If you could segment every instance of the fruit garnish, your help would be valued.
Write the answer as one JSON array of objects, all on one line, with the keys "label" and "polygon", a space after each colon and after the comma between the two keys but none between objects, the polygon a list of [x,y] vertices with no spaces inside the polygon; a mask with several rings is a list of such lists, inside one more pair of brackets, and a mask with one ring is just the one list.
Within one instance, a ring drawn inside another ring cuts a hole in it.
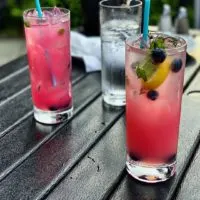
[{"label": "fruit garnish", "polygon": [[145,90],[153,90],[159,87],[166,79],[168,75],[170,70],[171,62],[167,57],[165,49],[166,47],[166,43],[165,39],[167,38],[158,35],[154,37],[150,35],[150,44],[149,48],[147,52],[147,55],[145,60],[136,65],[136,73],[138,77],[142,79],[142,88]]},{"label": "fruit garnish", "polygon": [[66,29],[62,28],[58,30],[58,34],[60,35],[63,35],[65,31],[65,30]]},{"label": "fruit garnish", "polygon": [[151,57],[154,64],[158,64],[163,62],[166,58],[166,53],[163,49],[157,48],[156,48],[152,50],[151,53]]},{"label": "fruit garnish", "polygon": [[168,75],[170,70],[171,62],[169,59],[164,59],[166,60],[162,63],[158,65],[156,70],[152,75],[147,81],[144,81],[143,86],[146,89],[152,90],[158,88],[166,79]]},{"label": "fruit garnish", "polygon": [[147,81],[147,78],[145,70],[141,67],[138,66],[136,69],[136,73],[138,77],[139,78],[141,78],[145,81]]},{"label": "fruit garnish", "polygon": [[136,73],[138,77],[139,78],[140,78],[144,81],[146,82],[152,75],[155,71],[156,70],[156,66],[152,63],[151,58],[149,55],[143,62],[139,63],[136,64]]},{"label": "fruit garnish", "polygon": [[149,99],[153,101],[157,99],[159,95],[159,93],[158,92],[154,90],[150,90],[149,92],[148,90],[147,96]]},{"label": "fruit garnish", "polygon": [[181,59],[174,59],[172,62],[171,66],[171,70],[176,73],[180,71],[182,67],[183,62],[182,61]]},{"label": "fruit garnish", "polygon": [[31,26],[29,22],[28,21],[24,21],[24,26],[28,28],[32,27]]},{"label": "fruit garnish", "polygon": [[154,38],[153,39],[150,44],[150,48],[151,50],[154,49],[158,48],[161,49],[165,49],[166,48],[165,43],[165,38],[159,36]]}]

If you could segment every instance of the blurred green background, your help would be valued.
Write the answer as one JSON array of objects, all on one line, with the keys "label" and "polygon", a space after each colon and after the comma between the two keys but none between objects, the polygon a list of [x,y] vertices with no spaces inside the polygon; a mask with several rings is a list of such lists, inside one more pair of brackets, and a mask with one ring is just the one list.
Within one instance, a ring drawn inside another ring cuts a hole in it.
[{"label": "blurred green background", "polygon": [[[22,14],[25,9],[34,7],[34,0],[1,0],[0,4],[2,4],[4,8],[0,10],[1,14],[1,17],[0,22],[1,20],[0,29],[0,36],[12,36],[10,37],[22,36],[23,34]],[[57,6],[69,8],[71,10],[72,22],[71,21],[73,29],[74,28],[83,25],[83,15],[81,3],[81,0],[41,0],[41,5],[46,7],[49,6]],[[164,3],[167,3],[171,5],[172,10],[172,14],[173,20],[177,15],[177,11],[181,0],[152,0],[151,3],[151,13],[150,24],[153,25],[157,25],[160,16],[162,11],[162,7]],[[187,6],[190,24],[190,28],[194,26],[193,5],[193,0],[190,0],[189,5]]]}]

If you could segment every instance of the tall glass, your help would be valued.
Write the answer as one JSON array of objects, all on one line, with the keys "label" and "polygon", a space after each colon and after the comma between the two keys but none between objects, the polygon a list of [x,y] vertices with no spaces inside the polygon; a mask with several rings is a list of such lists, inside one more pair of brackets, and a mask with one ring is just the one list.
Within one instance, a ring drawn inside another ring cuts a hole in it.
[{"label": "tall glass", "polygon": [[130,5],[121,4],[116,0],[104,0],[100,2],[100,21],[101,41],[102,63],[102,87],[103,99],[107,104],[115,106],[124,106],[126,102],[125,99],[125,42],[126,38],[131,36],[135,38],[140,32],[141,26],[142,2],[137,0],[130,1]]},{"label": "tall glass", "polygon": [[180,38],[173,38],[169,36],[155,33],[150,35],[151,41],[151,48],[141,48],[141,38],[137,40],[128,39],[126,43],[126,98],[127,102],[126,107],[126,119],[127,151],[127,160],[126,164],[128,173],[135,178],[141,181],[151,183],[164,181],[173,176],[175,172],[180,118],[181,105],[183,86],[183,82],[186,54],[186,42]]},{"label": "tall glass", "polygon": [[23,15],[24,23],[29,66],[31,84],[32,96],[34,107],[34,116],[37,121],[47,124],[54,124],[62,122],[69,119],[72,115],[73,110],[72,99],[71,74],[71,66],[70,43],[70,11],[63,8],[42,8],[43,12],[43,17],[41,18],[37,16],[37,12],[33,9],[26,10]]}]

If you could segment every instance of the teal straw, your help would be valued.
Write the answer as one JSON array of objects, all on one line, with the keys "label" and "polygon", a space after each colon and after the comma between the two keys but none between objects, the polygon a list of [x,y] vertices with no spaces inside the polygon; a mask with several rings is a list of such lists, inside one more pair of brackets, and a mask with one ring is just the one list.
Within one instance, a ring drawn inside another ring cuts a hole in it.
[{"label": "teal straw", "polygon": [[147,43],[148,39],[148,27],[149,23],[150,9],[150,0],[145,0],[144,10],[143,23],[143,42],[146,43]]},{"label": "teal straw", "polygon": [[[52,82],[53,86],[56,86],[56,79],[54,75],[52,73],[51,66],[51,62],[49,62],[49,56],[48,51],[45,51],[45,56],[48,62],[48,66],[50,70],[52,77]],[[40,1],[39,0],[35,0],[36,7],[37,13],[38,11],[38,15],[41,19],[43,17],[42,10],[40,5]]]},{"label": "teal straw", "polygon": [[40,5],[40,1],[39,0],[35,0],[36,7],[37,13],[38,11],[38,15],[41,19],[43,15],[42,14],[42,10]]}]

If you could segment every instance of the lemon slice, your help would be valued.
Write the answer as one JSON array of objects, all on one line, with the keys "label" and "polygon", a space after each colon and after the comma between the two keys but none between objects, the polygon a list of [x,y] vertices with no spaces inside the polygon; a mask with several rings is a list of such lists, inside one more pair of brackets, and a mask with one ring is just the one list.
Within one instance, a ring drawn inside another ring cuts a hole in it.
[{"label": "lemon slice", "polygon": [[157,66],[157,69],[153,74],[146,82],[144,80],[143,85],[144,89],[150,89],[150,90],[158,88],[166,79],[168,75],[169,74],[171,61],[169,59],[165,59],[165,61]]}]

